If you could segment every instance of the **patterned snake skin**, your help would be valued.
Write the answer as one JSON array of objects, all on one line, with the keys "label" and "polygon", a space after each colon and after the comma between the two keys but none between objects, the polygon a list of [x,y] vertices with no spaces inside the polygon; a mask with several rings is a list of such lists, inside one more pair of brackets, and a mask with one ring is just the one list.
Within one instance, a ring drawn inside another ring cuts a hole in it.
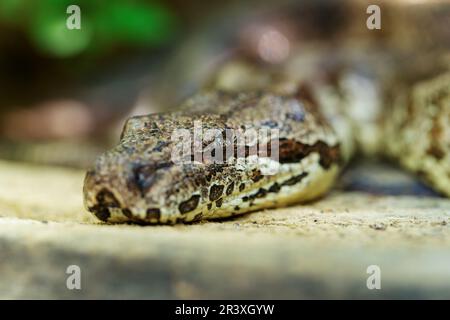
[{"label": "patterned snake skin", "polygon": [[[325,194],[336,180],[343,167],[357,154],[394,159],[406,169],[415,173],[439,193],[450,197],[450,73],[447,48],[430,46],[411,58],[410,51],[423,43],[400,43],[401,51],[389,43],[398,36],[394,34],[389,40],[383,39],[383,49],[373,43],[345,42],[339,47],[315,43],[291,51],[290,58],[277,65],[268,66],[237,54],[222,64],[208,80],[204,88],[181,104],[176,111],[129,118],[125,125],[119,144],[99,158],[94,167],[86,175],[84,193],[86,207],[102,221],[169,224],[227,217],[253,211],[309,201]],[[180,144],[173,134],[180,131],[193,138],[188,157],[174,162],[174,151]],[[271,132],[257,139],[239,139],[235,132]],[[218,152],[223,162],[215,161]],[[198,124],[203,131],[197,136]]]}]

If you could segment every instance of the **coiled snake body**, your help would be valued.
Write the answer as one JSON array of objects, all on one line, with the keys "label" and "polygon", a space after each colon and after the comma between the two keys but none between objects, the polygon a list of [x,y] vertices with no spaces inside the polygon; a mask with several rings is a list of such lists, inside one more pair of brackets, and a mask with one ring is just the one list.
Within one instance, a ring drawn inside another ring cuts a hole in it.
[{"label": "coiled snake body", "polygon": [[[119,145],[107,152],[98,159],[94,168],[87,173],[84,188],[85,206],[102,221],[170,224],[228,217],[252,211],[308,201],[324,194],[334,183],[341,169],[356,152],[368,155],[381,155],[397,160],[402,166],[416,173],[438,192],[450,197],[450,73],[447,63],[437,63],[440,53],[434,56],[432,66],[412,77],[403,75],[405,68],[396,66],[397,61],[371,63],[368,59],[353,59],[344,49],[342,53],[324,54],[314,50],[309,56],[303,48],[301,53],[278,67],[269,69],[239,58],[232,59],[220,68],[204,90],[185,101],[175,112],[133,117],[128,120],[124,128]],[[192,137],[188,157],[175,162],[174,151],[179,144],[173,133],[181,131]],[[235,132],[272,132],[258,139],[238,140]],[[237,70],[240,77],[229,82],[230,74]],[[222,153],[222,162],[213,161],[218,152]],[[195,135],[196,124],[201,124],[202,133]],[[197,144],[202,145],[200,149],[192,148]],[[274,166],[275,172],[267,173]]]}]

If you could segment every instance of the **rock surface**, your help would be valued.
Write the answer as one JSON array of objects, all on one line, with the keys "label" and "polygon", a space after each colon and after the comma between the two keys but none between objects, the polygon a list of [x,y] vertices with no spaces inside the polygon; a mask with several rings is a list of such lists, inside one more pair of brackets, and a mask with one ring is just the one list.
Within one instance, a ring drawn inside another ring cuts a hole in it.
[{"label": "rock surface", "polygon": [[[0,298],[61,298],[65,299],[82,298],[142,299],[217,298],[239,299],[244,298],[288,299],[313,298],[450,298],[450,200],[433,197],[395,196],[376,196],[365,193],[335,191],[324,198],[310,204],[249,214],[236,219],[187,225],[161,226],[108,225],[97,222],[83,207],[81,191],[84,171],[0,162]],[[81,290],[68,290],[66,269],[71,265],[78,265],[81,271]],[[372,265],[380,266],[381,274],[381,289],[368,290],[367,285],[367,268]]]}]

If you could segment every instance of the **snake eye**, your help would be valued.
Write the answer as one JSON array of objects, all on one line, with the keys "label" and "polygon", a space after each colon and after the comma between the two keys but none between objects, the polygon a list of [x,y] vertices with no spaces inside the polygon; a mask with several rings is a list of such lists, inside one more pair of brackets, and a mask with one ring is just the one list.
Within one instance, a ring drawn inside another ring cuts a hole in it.
[{"label": "snake eye", "polygon": [[132,171],[132,180],[134,184],[137,188],[143,197],[147,193],[156,180],[158,170],[170,167],[172,164],[169,162],[160,162],[162,163],[150,164],[134,164]]}]

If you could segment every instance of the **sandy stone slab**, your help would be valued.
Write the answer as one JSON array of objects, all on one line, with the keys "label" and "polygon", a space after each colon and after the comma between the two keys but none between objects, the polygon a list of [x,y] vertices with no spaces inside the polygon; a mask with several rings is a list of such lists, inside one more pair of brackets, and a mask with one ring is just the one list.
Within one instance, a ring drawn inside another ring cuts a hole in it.
[{"label": "sandy stone slab", "polygon": [[[230,220],[175,226],[154,226],[108,225],[96,222],[83,208],[81,194],[84,171],[0,162],[0,298],[133,298],[228,298],[232,299],[249,298],[450,298],[450,201],[443,198],[403,196],[376,196],[364,193],[335,191],[318,201],[306,205],[254,213]],[[66,286],[66,268],[72,264],[79,265],[82,273],[82,290],[68,290]],[[381,290],[369,290],[365,284],[368,276],[366,272],[368,265],[378,265],[381,270]]]}]

